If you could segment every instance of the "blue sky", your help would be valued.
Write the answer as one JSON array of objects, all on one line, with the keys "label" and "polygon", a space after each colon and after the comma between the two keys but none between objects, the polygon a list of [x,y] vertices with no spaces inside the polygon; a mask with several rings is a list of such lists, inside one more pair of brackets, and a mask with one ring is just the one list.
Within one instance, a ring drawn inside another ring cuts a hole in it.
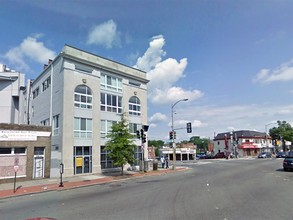
[{"label": "blue sky", "polygon": [[66,44],[146,71],[150,80],[148,96],[149,139],[167,140],[171,125],[171,106],[180,99],[189,98],[187,102],[179,102],[174,108],[174,122],[175,128],[185,127],[187,122],[192,122],[193,132],[188,135],[185,129],[177,130],[177,140],[188,140],[191,136],[212,137],[217,133],[245,129],[262,131],[273,126],[272,122],[283,119],[293,125],[293,6],[293,0],[195,0],[139,0],[105,0],[101,1],[85,0],[81,1],[71,0],[30,1],[14,0],[1,0],[0,15],[0,62],[12,69],[25,73],[28,78],[34,78],[42,71],[43,65],[50,58],[54,58]]}]

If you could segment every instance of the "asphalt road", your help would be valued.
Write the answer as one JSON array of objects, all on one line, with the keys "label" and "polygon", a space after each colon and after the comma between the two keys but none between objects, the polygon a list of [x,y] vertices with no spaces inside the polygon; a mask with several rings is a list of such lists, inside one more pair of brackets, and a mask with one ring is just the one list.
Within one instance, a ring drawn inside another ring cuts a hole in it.
[{"label": "asphalt road", "polygon": [[235,160],[205,160],[193,162],[181,163],[191,168],[185,172],[170,173],[158,176],[152,176],[107,184],[93,186],[70,190],[54,192],[49,192],[28,196],[24,196],[0,200],[0,220],[22,220],[34,217],[49,217],[61,220],[78,220],[83,219],[96,220],[101,219],[126,220],[159,220],[163,219],[174,220],[194,219],[199,220],[283,220],[293,220],[293,172],[282,172],[282,159],[261,159]]}]

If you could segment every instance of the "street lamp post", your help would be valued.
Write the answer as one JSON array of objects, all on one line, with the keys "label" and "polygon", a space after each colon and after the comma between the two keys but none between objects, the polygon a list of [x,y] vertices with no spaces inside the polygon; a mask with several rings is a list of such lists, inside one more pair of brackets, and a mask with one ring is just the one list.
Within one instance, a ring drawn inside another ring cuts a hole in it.
[{"label": "street lamp post", "polygon": [[176,153],[175,140],[174,125],[174,109],[175,105],[182,101],[188,101],[188,99],[186,98],[184,99],[179,100],[172,105],[171,110],[171,120],[172,118],[171,122],[172,121],[171,125],[172,139],[173,155],[173,168],[171,169],[176,170]]}]

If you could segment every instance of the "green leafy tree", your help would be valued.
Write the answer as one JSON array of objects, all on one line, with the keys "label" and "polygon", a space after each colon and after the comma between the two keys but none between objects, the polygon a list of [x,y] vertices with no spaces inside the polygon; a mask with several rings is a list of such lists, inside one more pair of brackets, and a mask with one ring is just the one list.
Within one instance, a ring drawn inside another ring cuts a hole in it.
[{"label": "green leafy tree", "polygon": [[106,144],[106,148],[105,149],[109,151],[109,155],[113,161],[115,166],[120,166],[121,168],[121,175],[125,174],[124,173],[123,169],[124,167],[127,163],[132,165],[135,161],[134,154],[134,148],[137,146],[133,143],[132,139],[135,137],[133,135],[129,133],[128,123],[127,122],[124,116],[124,114],[122,114],[121,119],[118,123],[114,123],[111,128],[111,132],[106,136],[110,139]]},{"label": "green leafy tree", "polygon": [[159,156],[159,149],[163,147],[164,145],[164,141],[160,140],[148,140],[148,146],[154,146],[155,148],[155,155],[158,156]]},{"label": "green leafy tree", "polygon": [[274,127],[269,130],[269,133],[273,140],[283,140],[282,146],[284,150],[285,148],[285,141],[289,141],[293,142],[293,129],[291,125],[285,121],[277,121],[278,127]]},{"label": "green leafy tree", "polygon": [[208,146],[209,140],[208,138],[201,138],[198,136],[194,136],[190,138],[190,142],[191,142],[195,145],[197,146],[198,150],[202,151],[206,151],[208,150]]}]

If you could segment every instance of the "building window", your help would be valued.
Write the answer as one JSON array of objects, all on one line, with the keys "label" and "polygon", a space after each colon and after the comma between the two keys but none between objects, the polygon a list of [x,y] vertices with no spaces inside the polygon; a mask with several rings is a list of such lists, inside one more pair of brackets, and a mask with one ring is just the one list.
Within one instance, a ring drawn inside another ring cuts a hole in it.
[{"label": "building window", "polygon": [[26,147],[18,147],[8,148],[4,147],[6,148],[0,148],[0,155],[5,155],[3,154],[8,155],[22,154],[25,155],[26,153]]},{"label": "building window", "polygon": [[140,87],[141,83],[134,81],[129,81],[129,85],[136,86],[136,87]]},{"label": "building window", "polygon": [[100,132],[101,138],[106,138],[107,134],[110,133],[112,125],[116,123],[117,123],[117,121],[105,120],[101,120],[101,125]]},{"label": "building window", "polygon": [[141,115],[141,108],[140,101],[136,96],[132,96],[129,100],[129,115],[137,115],[137,116]]},{"label": "building window", "polygon": [[101,74],[101,80],[100,85],[102,89],[117,92],[122,93],[122,79],[118,78],[103,74]]},{"label": "building window", "polygon": [[74,137],[77,138],[92,138],[92,119],[84,118],[75,117],[74,120]]},{"label": "building window", "polygon": [[134,149],[134,155],[135,161],[133,165],[139,165],[139,161],[143,160],[142,159],[142,154],[141,147],[140,146],[136,146]]},{"label": "building window", "polygon": [[78,108],[92,109],[92,98],[93,98],[91,89],[87,86],[85,85],[80,85],[76,87],[74,94],[74,106]]},{"label": "building window", "polygon": [[133,134],[137,134],[135,133],[142,128],[141,124],[131,123],[129,123],[129,133]]},{"label": "building window", "polygon": [[39,87],[37,87],[33,92],[33,99],[35,99],[39,94]]},{"label": "building window", "polygon": [[109,155],[110,151],[106,150],[105,151],[105,146],[101,146],[101,167],[102,169],[113,168],[118,167],[116,166],[115,166],[113,161]]},{"label": "building window", "polygon": [[34,156],[43,156],[45,151],[45,147],[35,147],[34,150]]},{"label": "building window", "polygon": [[53,135],[58,135],[59,133],[59,115],[55,115],[54,117],[53,115],[53,126],[52,124],[53,131]]},{"label": "building window", "polygon": [[118,113],[122,113],[122,97],[120,96],[113,95],[109,94],[101,93],[101,111],[112,112]]},{"label": "building window", "polygon": [[44,91],[48,88],[50,87],[51,83],[51,76],[50,76],[42,83],[43,91]]}]

